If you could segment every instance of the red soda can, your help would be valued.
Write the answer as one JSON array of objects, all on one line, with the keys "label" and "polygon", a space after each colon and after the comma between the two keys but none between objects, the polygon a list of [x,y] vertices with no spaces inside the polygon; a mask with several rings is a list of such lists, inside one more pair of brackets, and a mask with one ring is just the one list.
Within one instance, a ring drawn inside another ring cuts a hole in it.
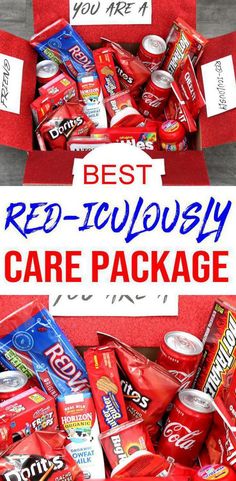
[{"label": "red soda can", "polygon": [[174,462],[182,464],[186,466],[193,466],[194,463],[202,447],[213,419],[213,414],[214,408],[212,398],[207,394],[194,389],[181,390],[170,413],[160,439],[158,446],[158,452],[166,457],[169,462]]},{"label": "red soda can", "polygon": [[172,76],[167,71],[159,70],[155,71],[151,74],[151,78],[147,84],[142,96],[139,106],[139,111],[146,117],[157,118],[162,112],[171,92],[171,84],[174,80]]},{"label": "red soda can", "polygon": [[198,338],[191,334],[180,331],[173,331],[166,334],[161,344],[159,353],[157,359],[157,363],[162,366],[168,371],[177,379],[180,381],[181,385],[178,391],[191,387],[193,381],[200,361],[203,349],[203,344]]},{"label": "red soda can", "polygon": [[30,388],[28,379],[24,374],[19,371],[5,371],[0,373],[0,402],[2,402],[11,398],[15,396],[28,389]]},{"label": "red soda can", "polygon": [[43,85],[47,83],[57,76],[59,71],[59,66],[54,62],[50,60],[45,60],[39,62],[36,67],[36,72],[37,80],[40,85]]},{"label": "red soda can", "polygon": [[165,40],[160,37],[156,35],[146,35],[143,39],[140,45],[137,56],[151,72],[157,70],[160,66],[165,54],[166,50],[166,44]]}]

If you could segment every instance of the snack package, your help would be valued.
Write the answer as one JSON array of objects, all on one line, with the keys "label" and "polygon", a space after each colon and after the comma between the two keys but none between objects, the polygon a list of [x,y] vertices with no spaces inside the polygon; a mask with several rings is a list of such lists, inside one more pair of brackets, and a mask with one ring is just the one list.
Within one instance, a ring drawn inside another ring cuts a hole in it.
[{"label": "snack package", "polygon": [[5,451],[12,442],[12,436],[10,424],[10,418],[5,411],[0,408],[0,454]]},{"label": "snack package", "polygon": [[117,93],[121,90],[113,58],[112,52],[110,48],[99,48],[101,49],[94,50],[93,54],[96,68],[100,81],[104,97],[105,98],[109,97]]},{"label": "snack package", "polygon": [[107,128],[107,119],[106,110],[104,106],[103,100],[103,95],[100,83],[96,72],[90,72],[92,73],[79,76],[77,82],[80,97],[84,104],[85,104],[84,111],[87,115],[92,121],[96,127],[103,128]]},{"label": "snack package", "polygon": [[125,89],[129,89],[136,94],[137,90],[141,86],[150,78],[151,73],[141,61],[136,57],[126,50],[120,45],[107,39],[102,39],[105,43],[106,47],[111,48],[115,58],[116,69],[121,86]]},{"label": "snack package", "polygon": [[188,56],[184,64],[178,80],[178,84],[180,88],[183,98],[189,111],[195,120],[198,116],[201,110],[205,106],[205,101],[199,86],[198,82],[190,57]]},{"label": "snack package", "polygon": [[58,427],[58,422],[55,402],[54,398],[37,388],[32,388],[6,401],[2,402],[0,406],[9,417],[10,421],[10,425],[13,442],[19,441],[19,440],[35,431],[39,431],[47,429],[54,432]]},{"label": "snack package", "polygon": [[67,339],[46,308],[36,301],[32,301],[5,318],[0,323],[0,330],[1,334],[0,347],[0,363],[8,369],[17,369],[23,372],[30,377],[33,373],[37,378],[43,390],[47,392],[55,398],[60,394],[89,390],[86,368],[83,360]]},{"label": "snack package", "polygon": [[137,147],[143,150],[152,151],[158,147],[158,140],[157,135],[156,126],[150,126],[150,128],[145,126],[146,127],[133,127],[128,130],[122,127],[109,129],[93,129],[91,132],[91,137],[98,140],[104,138],[104,136],[109,138],[112,143],[118,142],[119,143],[126,143]]},{"label": "snack package", "polygon": [[105,479],[105,469],[102,448],[99,439],[99,429],[97,417],[94,404],[91,393],[79,393],[65,396],[59,396],[57,404],[58,408],[58,413],[60,428],[66,432],[68,437],[66,447],[67,450],[80,467],[84,474],[85,479]]},{"label": "snack package", "polygon": [[58,64],[62,70],[67,71],[72,78],[77,79],[78,74],[95,70],[93,55],[91,50],[85,43],[81,36],[77,33],[65,19],[59,19],[32,37],[30,43],[43,58],[51,60]]},{"label": "snack package", "polygon": [[66,481],[76,481],[83,478],[83,473],[65,448],[65,437],[62,433],[56,432],[45,431],[43,432],[36,432],[19,442],[12,445],[4,452],[0,458],[0,474],[2,480],[9,481]]},{"label": "snack package", "polygon": [[67,150],[74,151],[90,151],[97,147],[102,146],[108,143],[110,143],[110,140],[105,136],[98,139],[91,137],[79,137],[76,135],[72,134],[68,142],[67,143]]},{"label": "snack package", "polygon": [[98,348],[94,347],[87,350],[84,355],[91,390],[96,408],[101,432],[111,429],[127,421],[128,419],[117,366],[116,357],[114,351],[105,347],[103,348]]},{"label": "snack package", "polygon": [[123,109],[127,107],[132,107],[137,109],[137,106],[135,101],[129,91],[130,90],[127,90],[120,92],[109,97],[105,99],[104,103],[108,113],[112,118],[117,112],[124,110]]},{"label": "snack package", "polygon": [[189,55],[194,66],[196,65],[200,58],[208,42],[202,35],[197,32],[182,19],[178,17],[174,22],[166,41],[167,45],[167,50],[161,68],[168,71],[175,79],[179,77],[178,76],[184,63]]},{"label": "snack package", "polygon": [[144,450],[140,450],[135,452],[131,455],[119,465],[114,468],[111,474],[111,478],[119,478],[117,479],[139,477],[137,478],[146,477],[167,477],[170,467],[170,465],[166,459],[158,454],[155,454]]},{"label": "snack package", "polygon": [[166,370],[157,364],[149,360],[141,354],[137,352],[126,344],[111,336],[103,333],[98,333],[99,344],[114,349],[117,357],[120,373],[121,383],[126,404],[128,415],[130,419],[143,418],[153,439],[155,439],[157,428],[156,424],[163,416],[169,404],[173,399],[179,388],[180,383]]},{"label": "snack package", "polygon": [[154,449],[145,426],[143,419],[136,419],[136,420],[127,422],[105,432],[100,435],[100,440],[110,465],[112,469],[119,465],[123,466],[123,462],[131,455],[135,452],[146,450],[154,453]]},{"label": "snack package", "polygon": [[39,131],[41,136],[44,140],[46,146],[49,150],[60,149],[66,150],[67,141],[68,141],[72,133],[74,133],[79,136],[87,135],[92,127],[94,126],[93,122],[89,119],[83,110],[81,103],[70,102],[63,105],[50,114],[39,127]]},{"label": "snack package", "polygon": [[174,81],[171,86],[172,90],[172,93],[165,107],[164,112],[167,120],[177,120],[183,124],[186,130],[191,133],[197,131],[197,126],[195,121],[192,115],[187,107],[185,102],[183,98],[178,84]]},{"label": "snack package", "polygon": [[208,393],[214,398],[221,396],[224,389],[227,374],[234,366],[236,351],[236,310],[223,301],[217,300],[213,308],[203,339],[204,349],[202,359],[193,386]]}]

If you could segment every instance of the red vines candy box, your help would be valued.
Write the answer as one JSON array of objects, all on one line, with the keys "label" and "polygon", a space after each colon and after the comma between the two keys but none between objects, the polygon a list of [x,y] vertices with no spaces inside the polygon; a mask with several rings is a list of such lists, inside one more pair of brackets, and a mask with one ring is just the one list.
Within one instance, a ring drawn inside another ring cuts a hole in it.
[{"label": "red vines candy box", "polygon": [[0,475],[2,480],[7,481],[66,481],[76,481],[83,478],[83,474],[79,467],[64,447],[66,438],[62,433],[42,432],[37,432],[10,447],[4,453],[0,459]]},{"label": "red vines candy box", "polygon": [[179,389],[180,384],[169,372],[157,364],[149,360],[145,357],[117,339],[106,334],[98,333],[99,344],[109,346],[114,348],[116,353],[120,370],[121,383],[126,404],[128,415],[130,419],[143,418],[151,436],[155,436],[157,430],[156,423],[161,419],[170,403]]},{"label": "red vines candy box", "polygon": [[123,48],[122,46],[107,39],[102,39],[106,42],[106,46],[111,48],[113,52],[115,58],[116,68],[118,76],[120,83],[125,89],[129,89],[133,91],[138,90],[136,89],[148,81],[147,80],[150,78],[151,73],[141,61]]},{"label": "red vines candy box", "polygon": [[46,145],[50,150],[59,149],[66,150],[67,141],[68,141],[72,133],[74,133],[79,136],[87,135],[94,124],[87,116],[84,112],[80,103],[73,103],[69,102],[61,106],[48,117],[39,127],[39,132],[43,139]]}]

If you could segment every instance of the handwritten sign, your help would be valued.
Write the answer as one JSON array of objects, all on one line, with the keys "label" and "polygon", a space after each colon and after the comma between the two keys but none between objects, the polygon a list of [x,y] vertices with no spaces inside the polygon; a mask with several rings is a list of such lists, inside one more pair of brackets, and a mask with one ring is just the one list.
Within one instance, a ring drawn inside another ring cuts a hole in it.
[{"label": "handwritten sign", "polygon": [[149,293],[137,292],[131,293],[107,293],[104,291],[97,292],[95,291],[85,292],[75,295],[62,295],[54,294],[49,296],[49,304],[51,315],[60,316],[147,316],[174,316],[178,315],[178,296],[173,294],[161,294],[153,290]]},{"label": "handwritten sign", "polygon": [[78,1],[74,0],[70,0],[70,23],[73,25],[107,25],[148,24],[152,24],[152,0],[117,1],[105,0],[82,0]]},{"label": "handwritten sign", "polygon": [[206,102],[207,116],[210,117],[226,112],[236,107],[236,85],[234,68],[232,55],[227,56],[213,61],[201,66],[202,71],[205,95]]},{"label": "handwritten sign", "polygon": [[2,54],[0,54],[0,110],[2,110],[13,113],[18,114],[20,113],[20,105],[22,84],[23,64],[23,60]]}]

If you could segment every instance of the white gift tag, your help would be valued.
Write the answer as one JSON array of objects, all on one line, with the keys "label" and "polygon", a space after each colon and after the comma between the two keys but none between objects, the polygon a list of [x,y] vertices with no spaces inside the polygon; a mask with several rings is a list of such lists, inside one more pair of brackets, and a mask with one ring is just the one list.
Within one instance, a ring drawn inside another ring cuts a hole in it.
[{"label": "white gift tag", "polygon": [[234,68],[232,54],[208,63],[201,66],[202,72],[205,95],[207,114],[208,118],[228,111],[236,107],[236,85]]},{"label": "white gift tag", "polygon": [[82,0],[78,1],[74,0],[70,0],[70,21],[71,25],[119,25],[152,24],[152,0],[115,1],[109,0]]},{"label": "white gift tag", "polygon": [[0,101],[0,109],[11,113],[20,114],[21,91],[22,89],[23,63],[24,64],[23,60],[17,58],[2,54],[0,54],[0,90],[1,94]]},{"label": "white gift tag", "polygon": [[49,308],[52,315],[59,316],[174,316],[178,315],[178,296],[173,294],[170,295],[158,293],[153,287],[149,293],[140,291],[134,288],[133,293],[123,294],[119,293],[109,294],[105,292],[105,289],[98,291],[91,290],[91,292],[86,292],[75,295],[49,295]]}]

